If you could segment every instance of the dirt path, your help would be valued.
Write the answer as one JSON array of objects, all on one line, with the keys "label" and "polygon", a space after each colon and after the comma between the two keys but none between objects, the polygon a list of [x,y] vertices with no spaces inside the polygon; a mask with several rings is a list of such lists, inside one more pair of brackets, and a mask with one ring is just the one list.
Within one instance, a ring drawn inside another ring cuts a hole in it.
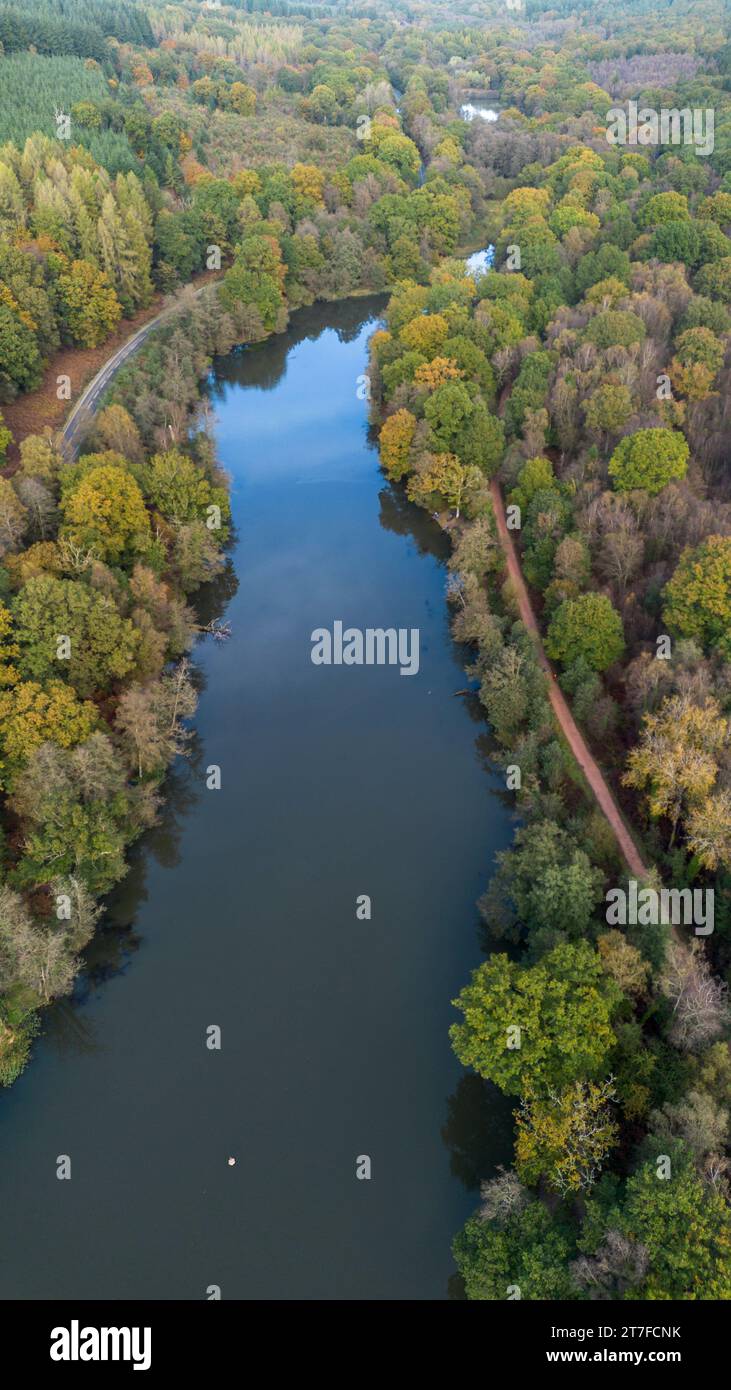
[{"label": "dirt path", "polygon": [[613,831],[623,856],[633,876],[639,880],[646,880],[649,873],[627,828],[612,794],[575,721],[544,650],[539,627],[532,607],[512,536],[507,527],[503,500],[499,482],[494,478],[491,483],[491,492],[499,539],[506,559],[509,577],[517,599],[521,621],[534,638],[539,661],[547,677],[549,698],[557,720],[600,808]]}]

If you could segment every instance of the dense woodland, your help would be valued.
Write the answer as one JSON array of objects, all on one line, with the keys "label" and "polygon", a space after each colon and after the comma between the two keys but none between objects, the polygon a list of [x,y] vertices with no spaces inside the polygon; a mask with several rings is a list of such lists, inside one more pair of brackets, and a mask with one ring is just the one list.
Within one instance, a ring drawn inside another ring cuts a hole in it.
[{"label": "dense woodland", "polygon": [[[455,1240],[455,1256],[469,1299],[608,1299],[731,1298],[729,978],[731,963],[731,501],[727,412],[731,372],[731,46],[728,14],[720,0],[598,7],[567,0],[527,0],[519,12],[500,3],[373,3],[105,4],[98,0],[27,0],[0,8],[0,400],[35,390],[58,347],[96,347],[158,292],[180,300],[175,313],[118,377],[75,463],[50,433],[15,441],[0,422],[0,451],[11,459],[0,480],[0,776],[5,797],[0,960],[0,1078],[9,1084],[25,1065],[43,1004],[70,991],[106,891],[125,874],[125,847],[152,822],[167,764],[185,748],[196,696],[187,657],[198,630],[189,595],[223,570],[229,521],[226,482],[217,466],[200,390],[214,354],[284,329],[290,311],[315,300],[388,289],[385,326],[372,337],[370,381],[384,473],[416,503],[440,515],[453,540],[448,596],[516,813],[516,834],[480,904],[486,956],[457,1000],[452,1042],[461,1063],[515,1100],[515,1168],[483,1177],[481,1207]],[[492,514],[491,478],[517,519],[521,562],[562,687],[636,835],[654,887],[714,891],[714,932],[608,921],[606,893],[628,882],[616,844],[556,726],[534,648],[518,618]],[[625,102],[714,112],[714,150],[704,158],[692,144],[609,144],[606,112]],[[464,253],[493,241],[494,268],[475,279],[465,274]],[[462,104],[497,106],[499,121],[463,120]],[[183,287],[211,268],[221,274],[197,296]]]}]

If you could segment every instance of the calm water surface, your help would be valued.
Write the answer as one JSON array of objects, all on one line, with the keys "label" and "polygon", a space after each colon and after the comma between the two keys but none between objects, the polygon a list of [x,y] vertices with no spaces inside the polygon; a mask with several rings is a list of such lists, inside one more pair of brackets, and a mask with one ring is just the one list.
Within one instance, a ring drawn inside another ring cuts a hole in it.
[{"label": "calm water surface", "polygon": [[[494,852],[510,840],[508,811],[486,766],[487,730],[468,701],[453,694],[465,686],[461,652],[450,640],[444,596],[446,542],[436,526],[383,480],[357,387],[380,300],[301,311],[288,334],[219,362],[211,388],[221,457],[231,474],[237,535],[230,572],[201,602],[232,624],[230,642],[201,644],[195,654],[203,686],[192,756],[174,770],[163,822],[133,852],[131,873],[116,893],[76,997],[51,1011],[27,1072],[0,1100],[0,1297],[202,1299],[215,1283],[225,1298],[442,1299],[456,1293],[449,1241],[475,1204],[477,1175],[509,1157],[508,1105],[458,1068],[447,1042],[451,999],[481,957],[474,901],[487,882]],[[422,638],[419,675],[401,678],[396,668],[317,668],[310,662],[310,632],[339,618],[352,626],[418,627]],[[356,1157],[371,1156],[372,1181],[355,1180]],[[356,920],[357,895],[371,895],[372,921]],[[222,1051],[206,1050],[206,1027],[222,1027]],[[206,791],[206,767],[221,766],[222,790]],[[59,1154],[71,1157],[72,1181],[55,1179]]]}]

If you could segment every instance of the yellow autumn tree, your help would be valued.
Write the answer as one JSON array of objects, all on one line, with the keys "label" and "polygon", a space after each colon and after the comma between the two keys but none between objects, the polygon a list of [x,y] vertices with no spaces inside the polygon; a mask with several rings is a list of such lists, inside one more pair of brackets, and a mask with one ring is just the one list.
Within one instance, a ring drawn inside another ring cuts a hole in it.
[{"label": "yellow autumn tree", "polygon": [[309,199],[318,204],[322,204],[325,179],[323,172],[316,165],[301,163],[295,163],[290,172],[290,176],[297,193],[301,196]]},{"label": "yellow autumn tree", "polygon": [[19,672],[12,662],[19,654],[19,648],[13,638],[13,627],[11,615],[7,607],[0,601],[0,685],[5,686],[14,685],[19,679]]},{"label": "yellow autumn tree", "polygon": [[256,91],[247,84],[235,80],[226,90],[229,105],[237,114],[246,116],[254,114],[256,109],[257,99]]},{"label": "yellow autumn tree", "polygon": [[20,444],[21,471],[28,477],[35,477],[53,486],[63,462],[62,455],[50,430],[47,430],[43,435],[37,434],[27,435]]},{"label": "yellow autumn tree", "polygon": [[604,1158],[617,1141],[618,1127],[612,1120],[610,1106],[615,1094],[612,1080],[597,1084],[591,1081],[578,1081],[562,1092],[550,1091],[548,1096],[525,1098],[516,1114],[516,1169],[521,1180],[532,1185],[544,1177],[550,1188],[564,1196],[590,1187],[596,1181]]},{"label": "yellow autumn tree", "polygon": [[74,342],[85,348],[97,347],[104,342],[117,324],[123,312],[117,295],[104,274],[88,260],[77,259],[73,261],[59,277],[58,282],[59,299],[65,325]]},{"label": "yellow autumn tree", "polygon": [[630,753],[623,783],[646,793],[649,812],[653,819],[668,818],[672,827],[670,846],[674,844],[680,818],[688,809],[706,801],[715,783],[718,772],[717,754],[729,743],[729,721],[722,717],[716,699],[709,698],[701,705],[696,704],[687,696],[673,696],[664,700],[658,712],[645,715],[639,744]]},{"label": "yellow autumn tree", "polygon": [[0,464],[4,464],[7,451],[13,441],[13,436],[11,430],[5,425],[2,413],[0,411]]},{"label": "yellow autumn tree", "polygon": [[442,314],[421,315],[411,320],[401,331],[401,340],[406,348],[421,352],[427,357],[432,358],[443,345],[450,332],[448,320]]},{"label": "yellow autumn tree", "polygon": [[409,457],[417,422],[413,414],[405,409],[399,409],[387,418],[380,431],[379,440],[381,461],[389,477],[394,480],[399,480],[412,470]]},{"label": "yellow autumn tree", "polygon": [[62,557],[58,545],[53,541],[44,541],[35,543],[17,554],[4,556],[4,565],[10,577],[11,586],[15,590],[19,590],[31,579],[41,574],[50,573],[60,575],[63,571]]},{"label": "yellow autumn tree", "polygon": [[382,329],[374,332],[370,339],[369,348],[371,354],[377,361],[381,352],[385,350],[389,344],[393,341],[391,333]]},{"label": "yellow autumn tree", "polygon": [[503,207],[506,223],[517,225],[532,217],[545,215],[550,205],[550,195],[548,189],[525,186],[514,190],[504,200]]},{"label": "yellow autumn tree", "polygon": [[456,454],[447,452],[433,455],[428,459],[427,466],[414,475],[410,481],[408,490],[409,498],[423,506],[431,493],[438,493],[443,499],[447,506],[455,509],[458,518],[466,495],[478,488],[484,480],[481,471],[475,466],[464,466]]},{"label": "yellow autumn tree", "polygon": [[142,550],[149,536],[150,524],[142,493],[135,479],[122,468],[102,465],[91,470],[61,502],[64,523],[60,535],[74,544],[94,552],[97,557],[113,563],[120,561],[125,554]]},{"label": "yellow autumn tree", "polygon": [[240,200],[247,196],[256,197],[261,191],[261,177],[255,170],[247,169],[241,169],[230,180],[231,186]]},{"label": "yellow autumn tree", "polygon": [[704,801],[696,804],[690,808],[686,821],[687,846],[699,859],[704,868],[715,871],[722,867],[731,865],[731,792],[727,789],[714,789],[713,794]]},{"label": "yellow autumn tree", "polygon": [[597,946],[603,970],[618,984],[623,993],[635,996],[641,996],[646,992],[651,967],[643,958],[639,950],[631,944],[623,933],[617,930],[611,930],[597,937]]},{"label": "yellow autumn tree", "polygon": [[461,379],[464,374],[454,359],[442,356],[437,356],[430,361],[417,368],[414,374],[414,384],[420,388],[425,388],[431,392],[448,380]]},{"label": "yellow autumn tree", "polygon": [[9,690],[0,692],[0,776],[5,787],[9,787],[14,771],[26,761],[32,752],[47,741],[65,748],[72,747],[88,738],[99,723],[99,713],[93,702],[80,700],[73,688],[63,681],[51,680],[45,686],[33,681],[21,682]]}]

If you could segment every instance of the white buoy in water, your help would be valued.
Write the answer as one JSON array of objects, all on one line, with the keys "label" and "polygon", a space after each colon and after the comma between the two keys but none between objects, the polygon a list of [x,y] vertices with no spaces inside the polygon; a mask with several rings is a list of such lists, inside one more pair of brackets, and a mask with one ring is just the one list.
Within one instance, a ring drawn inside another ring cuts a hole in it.
[{"label": "white buoy in water", "polygon": [[228,1165],[230,1166],[234,1166],[236,1162],[236,1161],[234,1157],[229,1157],[228,1160]]}]

